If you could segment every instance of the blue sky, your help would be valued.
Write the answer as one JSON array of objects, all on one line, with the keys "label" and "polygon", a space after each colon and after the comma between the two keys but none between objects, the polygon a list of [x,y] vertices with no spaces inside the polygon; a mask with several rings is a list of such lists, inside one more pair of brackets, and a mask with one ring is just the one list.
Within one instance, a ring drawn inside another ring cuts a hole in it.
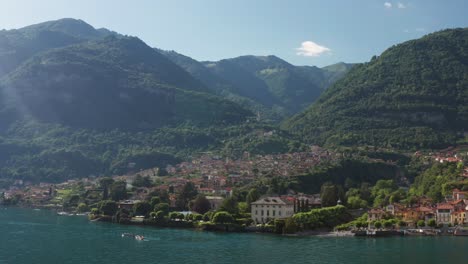
[{"label": "blue sky", "polygon": [[97,28],[105,27],[123,34],[137,36],[151,46],[165,49],[174,50],[199,60],[216,60],[250,54],[257,55],[265,55],[274,54],[296,65],[314,65],[323,66],[342,61],[349,62],[359,62],[368,61],[373,55],[377,55],[392,45],[442,29],[468,26],[468,5],[465,0],[428,1],[418,0],[409,1],[351,0],[282,0],[166,0],[135,0],[131,1],[107,0],[0,0],[0,28],[17,28],[36,23],[67,17],[82,19]]}]

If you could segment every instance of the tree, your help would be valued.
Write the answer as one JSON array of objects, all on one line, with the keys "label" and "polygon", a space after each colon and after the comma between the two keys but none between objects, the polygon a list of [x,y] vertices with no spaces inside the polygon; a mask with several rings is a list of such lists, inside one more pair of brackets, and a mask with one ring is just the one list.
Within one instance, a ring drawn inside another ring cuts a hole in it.
[{"label": "tree", "polygon": [[239,213],[246,214],[246,213],[250,213],[250,211],[247,203],[245,202],[239,202],[238,205]]},{"label": "tree", "polygon": [[160,211],[164,213],[164,215],[167,215],[169,212],[169,204],[165,203],[159,203],[154,206],[153,211],[157,212]]},{"label": "tree", "polygon": [[417,222],[417,226],[420,227],[424,227],[426,225],[424,220],[420,220]]},{"label": "tree", "polygon": [[248,204],[248,208],[250,211],[251,207],[251,203],[255,202],[256,201],[260,198],[260,194],[259,194],[257,189],[256,188],[252,188],[248,193],[246,199],[246,203]]},{"label": "tree", "polygon": [[321,194],[322,206],[327,207],[336,205],[338,200],[340,199],[338,195],[338,190],[337,186],[330,183],[326,183],[322,185],[321,190]]},{"label": "tree", "polygon": [[83,213],[89,211],[89,207],[84,203],[80,203],[77,208],[76,211],[80,213]]},{"label": "tree", "polygon": [[108,177],[104,177],[99,179],[99,184],[100,186],[103,190],[103,195],[102,199],[104,200],[108,199],[109,194],[109,190],[110,186],[114,183],[114,180],[112,178]]},{"label": "tree", "polygon": [[139,215],[146,216],[150,213],[152,208],[151,209],[151,204],[147,202],[138,202],[134,204],[133,209],[134,215]]},{"label": "tree", "polygon": [[203,221],[207,221],[205,222],[211,221],[212,217],[213,217],[214,213],[213,211],[210,211],[206,212],[203,216]]},{"label": "tree", "polygon": [[199,194],[191,203],[190,209],[200,214],[203,214],[207,212],[211,209],[211,205],[208,199],[203,195]]},{"label": "tree", "polygon": [[286,219],[285,224],[283,231],[284,233],[288,234],[292,234],[297,232],[298,227],[295,221],[292,217],[290,217]]},{"label": "tree", "polygon": [[374,227],[378,229],[382,228],[382,223],[380,221],[376,221],[374,224]]},{"label": "tree", "polygon": [[105,215],[112,216],[117,212],[118,207],[116,202],[111,200],[103,200],[105,201],[101,201],[98,206],[100,212]]},{"label": "tree", "polygon": [[237,200],[233,197],[229,197],[224,199],[219,208],[219,211],[225,211],[231,214],[238,214]]},{"label": "tree", "polygon": [[399,227],[403,227],[407,226],[407,223],[405,221],[401,220],[398,221],[398,225]]},{"label": "tree", "polygon": [[153,184],[149,176],[142,177],[142,176],[138,174],[135,178],[132,183],[133,186],[138,187],[151,187]]},{"label": "tree", "polygon": [[383,221],[383,226],[387,229],[391,228],[393,226],[393,222],[390,220],[387,220]]},{"label": "tree", "polygon": [[169,215],[169,219],[175,220],[175,219],[179,220],[183,220],[185,218],[184,214],[177,212],[171,212]]},{"label": "tree", "polygon": [[366,208],[367,206],[367,201],[366,201],[362,199],[358,196],[350,196],[352,197],[348,197],[347,204],[349,208],[353,209]]},{"label": "tree", "polygon": [[193,183],[191,182],[187,182],[184,186],[182,190],[179,194],[176,201],[176,204],[179,209],[184,210],[188,209],[188,203],[196,197],[198,193]]},{"label": "tree", "polygon": [[110,187],[110,196],[112,200],[116,201],[123,200],[127,198],[126,183],[125,181],[115,181]]},{"label": "tree", "polygon": [[429,227],[435,228],[437,225],[437,223],[435,219],[429,219],[428,224]]},{"label": "tree", "polygon": [[233,223],[234,221],[234,219],[232,215],[228,212],[224,211],[220,211],[220,212],[215,213],[212,220],[214,223],[225,224]]},{"label": "tree", "polygon": [[153,197],[151,197],[150,202],[151,207],[154,208],[156,204],[157,204],[161,203],[161,199],[159,197],[155,196]]},{"label": "tree", "polygon": [[167,170],[164,168],[159,168],[157,174],[157,176],[167,176],[168,174]]}]

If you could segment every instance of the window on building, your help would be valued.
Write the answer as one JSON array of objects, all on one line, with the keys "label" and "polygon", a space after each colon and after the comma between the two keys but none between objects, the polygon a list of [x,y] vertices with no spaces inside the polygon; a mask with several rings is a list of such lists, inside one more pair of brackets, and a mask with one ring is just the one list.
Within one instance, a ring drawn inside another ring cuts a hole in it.
[{"label": "window on building", "polygon": [[281,211],[279,211],[279,216],[281,216]]},{"label": "window on building", "polygon": [[276,211],[274,209],[272,212],[272,216],[275,216]]},{"label": "window on building", "polygon": [[261,214],[263,217],[264,214],[264,210],[261,210]]},{"label": "window on building", "polygon": [[269,210],[267,210],[267,216],[269,216]]}]

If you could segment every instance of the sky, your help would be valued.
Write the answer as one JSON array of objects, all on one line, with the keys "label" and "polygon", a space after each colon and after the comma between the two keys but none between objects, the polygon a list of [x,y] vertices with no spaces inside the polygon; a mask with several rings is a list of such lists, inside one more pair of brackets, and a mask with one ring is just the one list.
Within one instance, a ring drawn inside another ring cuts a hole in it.
[{"label": "sky", "polygon": [[324,66],[339,62],[347,62],[351,63],[368,61],[374,55],[379,55],[390,46],[446,28],[468,27],[468,0],[414,0],[410,1],[350,0],[169,0],[17,0],[0,0],[0,29],[13,29],[33,24],[67,17],[81,19],[97,28],[104,27],[126,35],[137,36],[151,46],[167,50],[174,50],[198,60],[217,60],[245,55],[275,55],[295,65],[309,65]]}]

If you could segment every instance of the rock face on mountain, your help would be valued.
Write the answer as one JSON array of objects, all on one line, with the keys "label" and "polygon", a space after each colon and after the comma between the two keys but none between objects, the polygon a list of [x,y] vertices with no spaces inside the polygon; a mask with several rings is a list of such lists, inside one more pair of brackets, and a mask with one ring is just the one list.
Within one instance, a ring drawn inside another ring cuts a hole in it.
[{"label": "rock face on mountain", "polygon": [[311,142],[327,145],[368,145],[392,147],[403,149],[434,148],[465,141],[468,128],[468,28],[441,31],[391,47],[378,57],[374,57],[370,62],[355,67],[344,77],[323,93],[319,99],[308,109],[285,122],[283,126]]}]

